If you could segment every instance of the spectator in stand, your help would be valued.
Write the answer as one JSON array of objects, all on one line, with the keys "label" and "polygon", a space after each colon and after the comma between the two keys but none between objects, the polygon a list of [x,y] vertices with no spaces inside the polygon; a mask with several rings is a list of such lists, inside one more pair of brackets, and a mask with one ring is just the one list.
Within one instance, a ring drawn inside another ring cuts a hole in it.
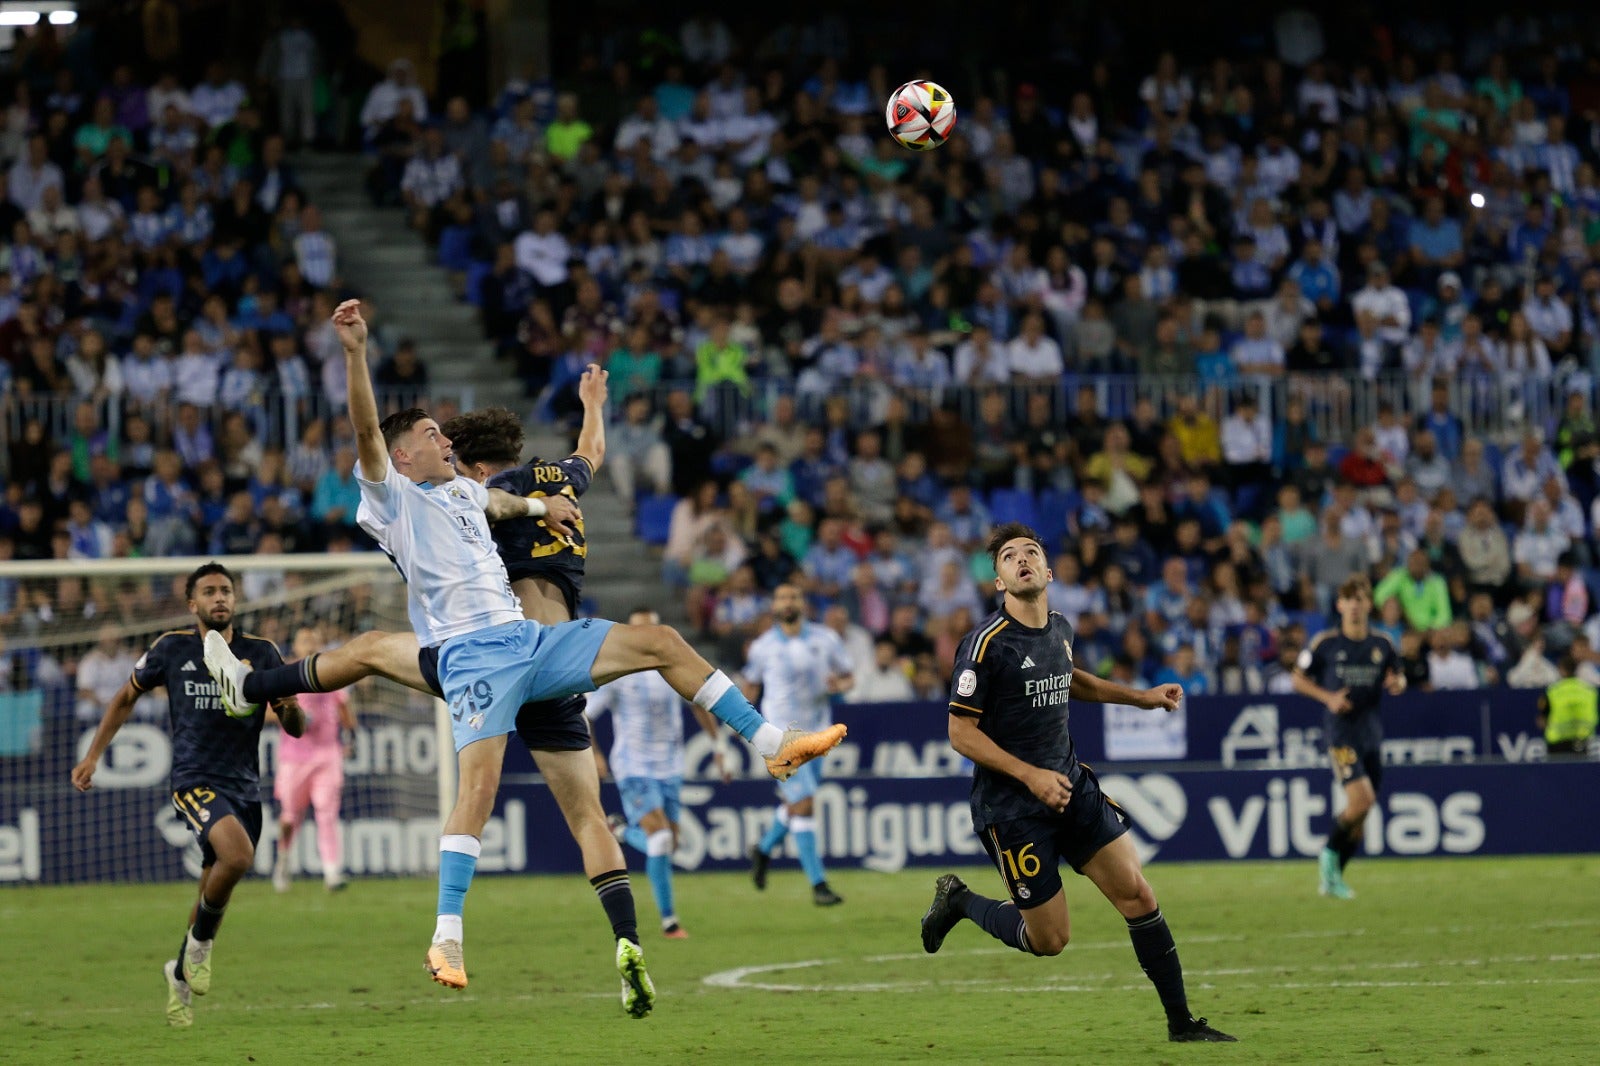
[{"label": "spectator in stand", "polygon": [[410,116],[420,123],[428,119],[428,107],[425,94],[415,82],[415,68],[409,59],[398,58],[390,63],[386,78],[372,87],[362,107],[359,120],[367,140],[371,142],[377,135],[380,128],[400,114],[403,105],[409,109]]},{"label": "spectator in stand", "polygon": [[894,641],[885,635],[874,640],[872,658],[865,668],[857,667],[853,672],[854,685],[845,696],[846,703],[893,703],[910,701],[915,695],[908,674],[908,661],[899,655]]},{"label": "spectator in stand", "polygon": [[1518,579],[1524,589],[1541,589],[1555,577],[1559,560],[1571,547],[1570,539],[1553,524],[1551,508],[1546,500],[1539,498],[1534,500],[1526,507],[1526,521],[1513,542],[1512,553]]}]

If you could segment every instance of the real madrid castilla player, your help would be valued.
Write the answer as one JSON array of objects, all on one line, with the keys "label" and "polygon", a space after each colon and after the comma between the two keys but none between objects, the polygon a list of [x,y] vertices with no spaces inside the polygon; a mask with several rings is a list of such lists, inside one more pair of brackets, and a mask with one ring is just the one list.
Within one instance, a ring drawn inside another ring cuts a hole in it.
[{"label": "real madrid castilla player", "polygon": [[1382,729],[1377,709],[1384,691],[1398,696],[1407,686],[1395,647],[1386,635],[1371,630],[1372,588],[1366,576],[1354,575],[1341,584],[1336,599],[1340,627],[1319,633],[1301,653],[1291,680],[1296,692],[1321,702],[1326,709],[1324,731],[1332,769],[1346,800],[1319,858],[1319,893],[1338,899],[1353,899],[1354,893],[1344,881],[1343,871],[1360,846],[1366,816],[1375,802],[1384,772],[1381,755]]},{"label": "real madrid castilla player", "polygon": [[978,895],[953,873],[938,878],[932,904],[921,921],[924,950],[936,953],[951,930],[965,917],[1011,948],[1041,956],[1061,954],[1069,939],[1069,916],[1059,865],[1063,860],[1094,883],[1125,919],[1139,964],[1156,988],[1167,1017],[1168,1037],[1175,1042],[1231,1042],[1235,1039],[1190,1015],[1176,945],[1141,866],[1121,811],[1101,791],[1092,770],[1078,761],[1069,729],[1068,698],[1171,711],[1179,705],[1183,691],[1176,683],[1138,691],[1074,670],[1071,624],[1047,607],[1046,591],[1051,575],[1038,533],[1017,522],[996,527],[987,544],[1003,606],[964,638],[957,651],[948,720],[952,747],[975,763],[971,805],[974,828],[1002,876],[1010,898],[1006,902]]},{"label": "real madrid castilla player", "polygon": [[[184,594],[197,625],[161,635],[136,663],[131,677],[111,700],[83,759],[72,770],[71,779],[78,791],[89,791],[99,761],[143,694],[163,686],[167,690],[172,750],[172,802],[201,843],[202,865],[198,896],[178,956],[163,965],[168,988],[167,1022],[176,1028],[193,1025],[192,995],[205,995],[211,988],[213,943],[233,890],[251,869],[262,826],[258,756],[263,714],[234,717],[226,710],[218,687],[203,667],[202,634],[224,642],[238,658],[267,668],[281,665],[280,653],[270,641],[235,630],[236,583],[226,567],[212,561],[188,576]],[[299,737],[307,721],[293,696],[272,703],[286,734]]]},{"label": "real madrid castilla player", "polygon": [[[356,437],[362,503],[357,520],[394,561],[406,581],[414,638],[385,635],[358,655],[347,647],[269,671],[252,671],[219,639],[206,640],[206,667],[219,682],[224,705],[239,709],[283,694],[339,688],[376,673],[427,692],[418,650],[437,648],[438,688],[451,709],[459,772],[459,794],[442,835],[436,928],[426,956],[426,972],[441,985],[465,988],[462,913],[481,848],[479,837],[493,808],[505,745],[523,705],[561,699],[642,670],[658,670],[679,695],[707,709],[751,742],[779,779],[838,744],[846,732],[839,725],[824,733],[779,730],[760,716],[723,672],[715,670],[670,627],[621,625],[599,618],[546,626],[525,617],[489,531],[489,521],[555,515],[559,499],[569,518],[577,515],[569,499],[522,498],[456,475],[449,439],[422,409],[410,409],[379,419],[366,358],[367,329],[356,301],[345,301],[332,315],[350,375],[349,411]],[[631,895],[600,893],[618,935],[616,957],[625,1011],[637,1019],[653,1009],[655,995],[637,938]]]}]

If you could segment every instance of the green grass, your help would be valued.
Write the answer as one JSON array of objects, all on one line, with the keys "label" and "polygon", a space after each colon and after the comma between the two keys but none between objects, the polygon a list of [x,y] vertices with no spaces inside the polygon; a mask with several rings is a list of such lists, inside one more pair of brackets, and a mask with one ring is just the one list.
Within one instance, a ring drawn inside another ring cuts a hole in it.
[{"label": "green grass", "polygon": [[[0,1002],[0,1062],[18,1063],[256,1062],[593,1063],[982,1062],[1436,1063],[1475,1058],[1493,1064],[1594,1062],[1600,1031],[1600,911],[1593,903],[1600,857],[1358,862],[1350,873],[1360,898],[1340,905],[1314,896],[1314,864],[1155,865],[1149,873],[1179,942],[1193,1008],[1242,1040],[1226,1047],[1168,1045],[1157,1000],[1136,965],[1120,919],[1083,878],[1067,877],[1075,940],[1062,957],[1041,960],[1001,949],[969,923],[957,928],[938,957],[922,956],[916,930],[934,872],[834,874],[844,907],[815,909],[797,873],[782,867],[763,896],[739,875],[680,875],[679,908],[692,940],[660,940],[643,876],[635,876],[647,951],[660,999],[652,1017],[636,1023],[621,1014],[607,926],[582,878],[482,878],[474,885],[467,916],[469,989],[456,995],[429,983],[420,964],[432,922],[434,886],[426,881],[364,881],[331,898],[310,880],[280,898],[258,879],[240,887],[217,945],[213,994],[197,1002],[192,1030],[166,1029],[160,964],[175,951],[191,890],[182,885],[7,889],[0,892],[0,918],[11,967]],[[980,892],[998,889],[993,870],[969,871]]]}]

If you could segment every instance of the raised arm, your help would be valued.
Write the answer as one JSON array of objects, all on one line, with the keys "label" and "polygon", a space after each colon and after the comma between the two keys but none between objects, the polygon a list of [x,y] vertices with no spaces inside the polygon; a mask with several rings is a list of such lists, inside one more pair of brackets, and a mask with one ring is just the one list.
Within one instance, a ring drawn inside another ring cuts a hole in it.
[{"label": "raised arm", "polygon": [[380,421],[367,361],[367,326],[361,314],[359,300],[346,300],[335,309],[332,319],[344,351],[348,383],[348,400],[349,416],[355,432],[358,457],[363,479],[370,482],[382,482],[386,476],[389,459],[380,427]]},{"label": "raised arm", "polygon": [[130,716],[134,705],[140,694],[129,680],[123,685],[112,699],[106,709],[85,756],[71,771],[72,784],[81,792],[87,792],[92,786],[92,778],[99,760],[108,748],[117,733]]},{"label": "raised arm", "polygon": [[584,413],[575,453],[589,462],[591,473],[598,471],[604,460],[606,446],[605,429],[605,406],[608,394],[607,385],[609,374],[597,364],[590,364],[580,379],[578,390]]}]

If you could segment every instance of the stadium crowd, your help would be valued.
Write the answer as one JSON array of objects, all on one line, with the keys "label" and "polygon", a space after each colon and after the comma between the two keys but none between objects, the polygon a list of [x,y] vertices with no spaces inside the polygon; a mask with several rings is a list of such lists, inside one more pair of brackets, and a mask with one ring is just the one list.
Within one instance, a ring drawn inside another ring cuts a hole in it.
[{"label": "stadium crowd", "polygon": [[[1328,55],[1322,24],[1302,11],[1248,59],[1173,54],[1064,63],[1057,78],[950,84],[962,113],[955,138],[939,152],[908,154],[883,134],[878,114],[900,71],[866,62],[845,21],[826,15],[742,49],[716,17],[696,17],[669,34],[614,28],[569,78],[512,81],[487,109],[425,95],[409,62],[396,62],[365,98],[358,124],[374,203],[402,209],[454,274],[544,418],[573,419],[576,375],[591,361],[612,372],[611,481],[663,552],[663,580],[730,661],[765,621],[764,593],[794,575],[855,655],[860,700],[939,695],[959,637],[992,607],[992,575],[981,545],[992,520],[1032,520],[1056,557],[1051,602],[1077,626],[1076,662],[1129,683],[1180,681],[1191,692],[1280,692],[1309,634],[1327,624],[1333,588],[1356,571],[1372,575],[1381,616],[1416,687],[1547,686],[1569,654],[1581,675],[1600,682],[1595,373],[1600,367],[1600,66],[1582,23],[1528,19],[1456,33],[1430,22],[1378,28],[1352,53]],[[57,71],[46,86],[19,80],[3,126],[5,245],[0,268],[0,385],[12,438],[0,512],[0,559],[325,549],[359,545],[342,383],[327,313],[341,294],[337,248],[297,189],[283,143],[309,135],[293,102],[265,110],[219,65],[196,86],[120,72],[90,92]],[[0,626],[37,627],[66,612],[115,612],[87,591],[37,600],[0,581]],[[424,393],[431,373],[397,337],[377,378],[398,399]],[[71,425],[55,425],[42,398],[71,394]],[[289,63],[302,40],[276,36],[273,63]],[[284,98],[297,68],[270,67]]]}]

